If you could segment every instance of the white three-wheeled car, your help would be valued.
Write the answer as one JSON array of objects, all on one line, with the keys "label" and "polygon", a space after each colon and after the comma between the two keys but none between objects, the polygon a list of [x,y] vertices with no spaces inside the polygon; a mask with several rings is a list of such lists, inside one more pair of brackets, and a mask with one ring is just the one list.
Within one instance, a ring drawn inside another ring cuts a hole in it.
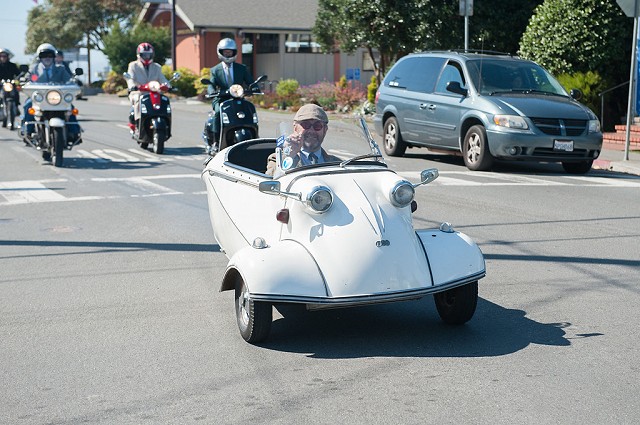
[{"label": "white three-wheeled car", "polygon": [[[348,307],[415,299],[433,293],[439,315],[448,324],[462,324],[471,319],[476,309],[479,279],[485,276],[485,263],[481,251],[471,239],[445,223],[434,229],[413,229],[414,189],[437,178],[437,169],[422,171],[420,182],[411,183],[388,168],[364,121],[359,120],[360,134],[347,144],[330,150],[340,161],[283,169],[288,164],[275,139],[250,140],[227,148],[206,162],[202,177],[206,184],[210,216],[216,241],[229,260],[220,290],[234,290],[236,318],[242,337],[251,344],[264,340],[270,332],[273,304],[290,303],[304,304],[309,310]],[[267,158],[276,151],[275,176],[266,175]]]}]

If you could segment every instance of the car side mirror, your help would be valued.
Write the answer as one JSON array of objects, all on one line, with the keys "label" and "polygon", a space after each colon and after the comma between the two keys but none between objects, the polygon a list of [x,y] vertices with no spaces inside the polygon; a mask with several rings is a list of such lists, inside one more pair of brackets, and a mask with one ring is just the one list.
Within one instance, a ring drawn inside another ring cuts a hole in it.
[{"label": "car side mirror", "polygon": [[80,76],[83,75],[83,69],[81,68],[76,68],[75,70],[75,74],[76,76]]},{"label": "car side mirror", "polygon": [[468,90],[462,87],[461,86],[459,82],[455,81],[449,81],[446,86],[446,90],[450,92],[458,94],[466,97],[468,94]]},{"label": "car side mirror", "polygon": [[583,94],[581,90],[575,88],[570,90],[570,96],[577,101],[581,99]]},{"label": "car side mirror", "polygon": [[276,195],[280,194],[280,182],[276,181],[264,181],[259,183],[259,191],[263,193],[269,194]]}]

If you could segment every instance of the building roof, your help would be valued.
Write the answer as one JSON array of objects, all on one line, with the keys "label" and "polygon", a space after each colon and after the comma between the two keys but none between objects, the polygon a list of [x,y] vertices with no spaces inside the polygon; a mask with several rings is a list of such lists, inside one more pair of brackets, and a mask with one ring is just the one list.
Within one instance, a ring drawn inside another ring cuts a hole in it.
[{"label": "building roof", "polygon": [[309,31],[315,23],[319,0],[216,0],[174,0],[178,16],[193,30],[197,28],[206,28],[222,30],[272,30]]}]

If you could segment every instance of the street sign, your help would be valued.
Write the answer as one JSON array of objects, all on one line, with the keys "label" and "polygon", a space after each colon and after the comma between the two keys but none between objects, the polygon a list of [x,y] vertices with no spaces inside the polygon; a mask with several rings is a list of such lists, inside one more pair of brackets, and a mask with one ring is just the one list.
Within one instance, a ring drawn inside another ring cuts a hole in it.
[{"label": "street sign", "polygon": [[360,80],[361,73],[361,69],[359,68],[347,68],[346,71],[346,79],[349,80]]},{"label": "street sign", "polygon": [[472,16],[473,14],[473,0],[459,0],[459,14],[462,16]]},{"label": "street sign", "polygon": [[[640,0],[616,0],[617,3],[621,9],[622,9],[626,16],[631,17],[640,17]],[[461,2],[464,0],[460,0]]]}]

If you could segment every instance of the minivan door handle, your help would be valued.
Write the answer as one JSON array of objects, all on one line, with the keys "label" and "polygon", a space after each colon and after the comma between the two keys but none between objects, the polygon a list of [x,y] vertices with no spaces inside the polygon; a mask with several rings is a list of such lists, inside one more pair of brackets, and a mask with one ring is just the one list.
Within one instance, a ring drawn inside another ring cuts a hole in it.
[{"label": "minivan door handle", "polygon": [[432,104],[428,105],[424,103],[422,103],[418,106],[423,110],[427,109],[430,111],[434,111],[436,110],[436,106]]}]

